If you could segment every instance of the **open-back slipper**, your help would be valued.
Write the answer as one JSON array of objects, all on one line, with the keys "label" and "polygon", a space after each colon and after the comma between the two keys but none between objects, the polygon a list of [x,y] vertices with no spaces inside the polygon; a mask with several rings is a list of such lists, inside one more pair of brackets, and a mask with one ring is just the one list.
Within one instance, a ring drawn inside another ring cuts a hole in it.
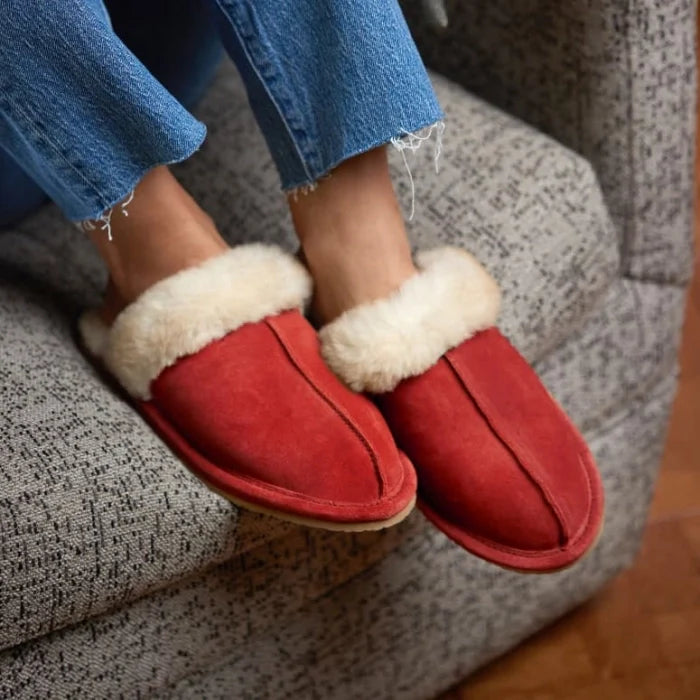
[{"label": "open-back slipper", "polygon": [[495,326],[501,297],[497,284],[471,255],[459,249],[446,247],[419,253],[415,259],[419,271],[390,296],[349,310],[320,330],[323,355],[331,368],[353,389],[373,394],[399,445],[413,462],[418,473],[418,506],[437,527],[470,552],[499,565],[524,571],[551,571],[571,565],[593,546],[603,520],[603,491],[594,460],[579,432],[542,384],[534,371]]},{"label": "open-back slipper", "polygon": [[156,283],[121,312],[109,328],[91,311],[80,318],[79,331],[88,355],[116,379],[151,426],[202,481],[238,505],[307,525],[347,531],[378,529],[395,524],[407,516],[415,503],[416,479],[411,463],[398,449],[385,422],[374,404],[346,388],[321,360],[317,334],[300,312],[311,293],[311,278],[300,263],[277,247],[255,244],[241,246]]}]

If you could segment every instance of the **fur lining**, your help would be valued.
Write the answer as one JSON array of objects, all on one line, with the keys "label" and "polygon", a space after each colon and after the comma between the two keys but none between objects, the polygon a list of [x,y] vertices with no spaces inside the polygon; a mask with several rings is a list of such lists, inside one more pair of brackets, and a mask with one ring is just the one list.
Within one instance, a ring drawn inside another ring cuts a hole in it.
[{"label": "fur lining", "polygon": [[310,276],[300,262],[277,247],[260,244],[251,244],[234,248],[219,256],[156,283],[119,314],[111,328],[107,328],[93,312],[88,312],[80,319],[79,329],[87,349],[99,357],[131,395],[141,399],[148,399],[150,383],[167,367],[183,356],[192,354],[243,325],[286,310],[303,307],[310,297],[312,288]]},{"label": "fur lining", "polygon": [[109,329],[99,317],[96,310],[89,310],[81,315],[78,322],[78,328],[83,344],[89,353],[97,357],[103,357],[109,334]]},{"label": "fur lining", "polygon": [[388,297],[351,309],[320,330],[322,355],[332,370],[353,390],[377,393],[392,391],[402,379],[421,374],[435,364],[444,353],[478,332],[495,324],[500,306],[500,292],[497,284],[472,255],[458,248],[444,247],[418,253],[415,262],[420,272],[405,282]]}]

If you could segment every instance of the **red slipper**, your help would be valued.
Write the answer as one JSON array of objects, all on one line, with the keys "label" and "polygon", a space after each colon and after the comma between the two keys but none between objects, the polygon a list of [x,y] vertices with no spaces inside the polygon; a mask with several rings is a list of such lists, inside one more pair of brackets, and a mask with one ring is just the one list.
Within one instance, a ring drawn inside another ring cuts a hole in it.
[{"label": "red slipper", "polygon": [[321,359],[316,332],[299,312],[311,294],[311,280],[301,264],[278,248],[256,244],[241,246],[159,282],[121,312],[111,327],[106,327],[93,311],[82,316],[79,326],[85,348],[116,378],[153,428],[203,482],[237,504],[302,524],[348,531],[378,529],[397,523],[408,515],[415,502],[416,478],[410,462],[400,453],[380,413],[369,400],[350,391],[333,374]]},{"label": "red slipper", "polygon": [[592,547],[602,525],[603,493],[598,471],[583,438],[522,357],[494,326],[501,297],[496,283],[472,256],[457,248],[440,248],[417,255],[418,272],[389,297],[351,309],[320,331],[323,356],[335,372],[354,390],[373,394],[398,443],[417,468],[419,484],[419,508],[442,531],[470,552],[501,566],[526,571],[549,571],[569,566]]}]

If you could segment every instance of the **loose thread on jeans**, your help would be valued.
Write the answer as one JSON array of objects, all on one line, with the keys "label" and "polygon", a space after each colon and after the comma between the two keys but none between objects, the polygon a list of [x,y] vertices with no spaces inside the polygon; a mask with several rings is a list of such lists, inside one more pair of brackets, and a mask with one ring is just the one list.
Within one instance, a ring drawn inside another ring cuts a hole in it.
[{"label": "loose thread on jeans", "polygon": [[288,197],[292,198],[294,202],[297,202],[299,195],[305,196],[314,191],[315,191],[318,186],[318,180],[295,188],[287,192]]},{"label": "loose thread on jeans", "polygon": [[406,154],[407,150],[414,153],[419,150],[423,143],[429,140],[435,131],[436,136],[434,152],[434,163],[436,173],[439,173],[439,159],[442,148],[442,137],[445,129],[445,125],[443,121],[439,121],[423,130],[428,132],[423,134],[419,132],[409,132],[404,129],[400,129],[401,136],[392,138],[391,143],[401,154],[407,173],[409,180],[411,192],[411,210],[408,219],[409,221],[413,219],[415,212],[415,184],[409,163]]},{"label": "loose thread on jeans", "polygon": [[[112,215],[116,206],[106,211],[94,220],[86,220],[76,223],[76,226],[85,232],[95,230],[99,224],[100,229],[107,232],[108,240],[112,241],[111,221]],[[128,197],[119,205],[121,214],[128,217],[128,211],[126,207],[134,200],[135,190],[132,190]]]}]

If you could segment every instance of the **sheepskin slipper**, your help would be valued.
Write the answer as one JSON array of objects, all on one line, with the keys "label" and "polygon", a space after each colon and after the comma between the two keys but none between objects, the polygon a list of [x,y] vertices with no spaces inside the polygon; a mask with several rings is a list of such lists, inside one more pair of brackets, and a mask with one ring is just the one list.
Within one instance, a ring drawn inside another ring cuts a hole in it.
[{"label": "sheepskin slipper", "polygon": [[333,371],[355,390],[373,394],[399,445],[413,462],[418,474],[418,505],[431,522],[465,549],[500,566],[530,572],[552,571],[572,564],[593,546],[602,524],[603,494],[600,479],[592,457],[581,435],[538,379],[537,375],[495,326],[501,297],[497,284],[470,254],[453,247],[419,253],[416,262],[419,272],[388,297],[350,310],[320,330],[323,356]]},{"label": "sheepskin slipper", "polygon": [[298,523],[334,530],[358,531],[385,528],[406,518],[415,503],[416,475],[408,459],[399,452],[382,416],[372,402],[346,388],[321,360],[317,334],[300,312],[311,293],[311,280],[303,266],[278,248],[258,244],[241,246],[157,283],[121,312],[110,328],[103,324],[94,311],[84,314],[78,326],[87,353],[116,379],[151,426],[204,483],[238,505]]}]

